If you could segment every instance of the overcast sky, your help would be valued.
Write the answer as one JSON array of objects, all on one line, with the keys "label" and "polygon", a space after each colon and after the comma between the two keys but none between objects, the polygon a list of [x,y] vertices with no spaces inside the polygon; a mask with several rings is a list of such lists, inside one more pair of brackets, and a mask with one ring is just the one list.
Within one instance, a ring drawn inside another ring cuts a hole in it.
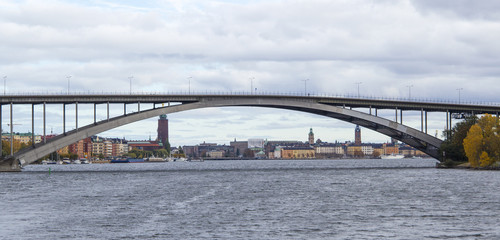
[{"label": "overcast sky", "polygon": [[[477,101],[498,102],[500,67],[500,0],[336,0],[246,1],[168,0],[134,1],[69,0],[19,1],[0,0],[0,76],[6,76],[7,93],[32,92],[67,92],[67,76],[71,75],[70,91],[128,92],[131,75],[133,91],[178,92],[188,90],[191,80],[190,91],[251,91],[251,77],[257,92],[303,92],[306,78],[308,92],[347,95],[357,95],[357,81],[362,96],[409,98],[410,90],[412,98],[458,100],[459,88],[462,101]],[[272,140],[306,140],[311,127],[319,138],[327,142],[354,140],[354,125],[335,120],[298,112],[256,108],[222,108],[197,110],[169,115],[172,145],[196,144],[201,141],[227,143],[232,139],[265,138]],[[102,135],[137,139],[156,138],[156,119],[150,119],[107,132]],[[47,124],[56,132],[62,132],[60,106],[50,107],[52,123]],[[431,114],[430,132],[442,131],[445,124],[444,114]],[[363,129],[363,142],[386,142],[388,137]],[[15,131],[26,131],[31,128],[30,119],[26,118],[17,120]],[[407,124],[419,129],[419,113],[408,113]],[[31,109],[15,108],[15,116],[24,116]],[[393,112],[387,112],[387,118],[393,118]],[[4,117],[9,112],[4,108]],[[85,118],[83,106],[81,116]]]}]

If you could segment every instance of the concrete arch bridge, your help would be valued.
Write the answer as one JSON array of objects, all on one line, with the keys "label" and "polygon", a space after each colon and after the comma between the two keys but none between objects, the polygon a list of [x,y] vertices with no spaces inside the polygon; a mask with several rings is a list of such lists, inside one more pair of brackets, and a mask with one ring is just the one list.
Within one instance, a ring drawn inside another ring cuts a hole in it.
[{"label": "concrete arch bridge", "polygon": [[[292,110],[310,113],[341,120],[362,126],[403,142],[438,159],[438,149],[443,141],[427,133],[427,112],[441,112],[446,113],[446,122],[447,128],[451,127],[451,119],[469,115],[489,113],[498,115],[500,111],[500,106],[416,101],[313,96],[279,95],[215,94],[197,95],[199,94],[173,95],[147,94],[129,95],[107,94],[95,95],[81,94],[83,95],[14,95],[0,97],[0,124],[2,121],[1,108],[8,106],[10,110],[10,131],[12,135],[13,118],[12,109],[18,105],[32,105],[32,139],[34,143],[34,125],[35,105],[43,105],[43,136],[46,132],[46,116],[45,107],[49,104],[57,104],[62,105],[62,118],[63,133],[55,137],[33,145],[11,155],[0,158],[0,171],[20,171],[21,167],[30,164],[43,157],[59,149],[78,141],[105,131],[138,121],[167,114],[203,108],[220,107],[262,107]],[[94,122],[86,126],[78,127],[78,104],[94,104]],[[420,130],[403,125],[403,111],[421,111],[421,126]],[[70,131],[66,131],[66,105],[75,105],[76,128]],[[107,104],[107,118],[96,122],[96,105]],[[395,121],[380,117],[377,112],[381,109],[395,109]],[[122,115],[110,117],[110,104],[123,104],[124,110]],[[152,104],[153,108],[141,110],[141,104]],[[131,104],[137,111],[128,114],[127,109]]]}]

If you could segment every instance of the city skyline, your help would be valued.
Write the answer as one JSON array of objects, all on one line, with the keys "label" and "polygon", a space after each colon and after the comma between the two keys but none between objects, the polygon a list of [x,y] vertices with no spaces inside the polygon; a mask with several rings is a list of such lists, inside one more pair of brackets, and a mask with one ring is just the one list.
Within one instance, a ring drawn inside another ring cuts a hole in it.
[{"label": "city skyline", "polygon": [[[92,92],[179,92],[186,93],[207,92],[245,92],[249,93],[276,92],[303,94],[324,93],[334,95],[444,100],[458,102],[498,102],[499,57],[500,51],[496,43],[500,38],[499,2],[493,1],[430,1],[426,0],[378,1],[359,0],[349,1],[150,1],[146,2],[118,1],[7,1],[0,1],[0,45],[3,53],[0,57],[0,73],[4,93],[34,92],[66,94]],[[315,128],[317,138],[327,141],[350,139],[354,125],[333,119],[293,111],[259,108],[215,108],[169,114],[171,144],[180,145],[192,143],[199,139],[220,143],[235,137],[240,139],[263,138],[269,134],[284,139],[302,139],[302,129]],[[107,136],[143,139],[156,135],[156,117],[103,133]],[[445,115],[429,114],[429,133],[441,137]],[[362,136],[370,142],[385,142],[390,138],[367,129]],[[405,124],[418,129],[420,113],[406,112]],[[13,131],[25,132],[30,128],[29,117],[19,120]],[[90,123],[92,118],[81,105],[81,124]],[[53,119],[61,119],[60,109],[47,108]],[[29,116],[29,109],[16,108],[14,114],[18,116]],[[380,116],[391,119],[394,114],[390,111],[381,111]],[[55,133],[62,133],[62,126],[48,126]],[[3,108],[2,116],[9,117],[8,108]],[[35,131],[41,132],[38,124]]]}]

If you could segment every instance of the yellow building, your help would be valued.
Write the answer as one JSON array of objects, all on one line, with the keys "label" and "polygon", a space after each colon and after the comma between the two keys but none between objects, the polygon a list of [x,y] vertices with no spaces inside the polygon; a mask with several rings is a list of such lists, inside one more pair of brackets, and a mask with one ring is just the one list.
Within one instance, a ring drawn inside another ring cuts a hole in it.
[{"label": "yellow building", "polygon": [[[33,137],[31,133],[14,133],[13,136],[14,141],[17,141],[22,144],[22,143],[27,144],[31,143]],[[2,140],[6,141],[10,141],[10,134],[5,134],[5,132],[2,136]],[[40,135],[36,135],[34,136],[35,140],[35,143],[40,143],[42,138],[41,137]]]},{"label": "yellow building", "polygon": [[347,147],[347,155],[350,156],[356,156],[361,157],[359,156],[364,156],[362,146],[360,145],[352,145]]},{"label": "yellow building", "polygon": [[289,147],[285,148],[281,148],[281,157],[284,159],[304,159],[315,158],[315,152],[314,148],[306,147]]}]

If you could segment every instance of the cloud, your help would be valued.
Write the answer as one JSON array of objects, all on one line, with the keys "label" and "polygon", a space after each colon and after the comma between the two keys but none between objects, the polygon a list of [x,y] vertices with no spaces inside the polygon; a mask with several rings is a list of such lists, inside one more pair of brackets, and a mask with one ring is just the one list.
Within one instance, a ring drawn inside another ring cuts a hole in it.
[{"label": "cloud", "polygon": [[420,11],[424,13],[443,14],[454,17],[459,18],[466,18],[484,20],[500,20],[500,2],[493,0],[484,0],[480,1],[470,0],[411,0],[412,4]]},{"label": "cloud", "polygon": [[[499,9],[497,1],[428,1],[424,0],[384,1],[355,0],[351,1],[301,0],[279,1],[120,1],[65,1],[61,0],[37,1],[0,1],[0,74],[7,77],[7,92],[68,92],[66,76],[71,75],[70,92],[130,92],[129,76],[133,76],[132,87],[133,92],[150,91],[167,93],[178,92],[247,92],[257,89],[257,93],[306,93],[319,93],[332,96],[357,95],[357,82],[362,82],[359,93],[363,96],[394,98],[408,96],[408,86],[412,84],[412,97],[419,99],[457,99],[457,88],[463,88],[462,101],[497,101],[500,58]],[[276,123],[277,129],[295,129],[288,122],[297,117],[306,128],[312,123],[322,125],[315,116],[286,113],[281,123],[268,112],[260,109],[249,108],[243,111],[228,109],[200,110],[173,115],[183,119],[183,127],[191,129],[199,119],[207,119],[202,128],[220,131],[234,128],[235,133],[254,127],[262,128],[255,121]],[[214,127],[222,118],[227,128]],[[279,131],[275,133],[292,138],[291,134]],[[246,137],[254,133],[249,131],[240,134]],[[263,136],[267,133],[263,131],[254,134]],[[194,134],[187,137],[191,140],[197,138]],[[311,80],[304,85],[303,79]],[[154,121],[146,122],[142,128]],[[235,115],[226,119],[222,116]]]}]

